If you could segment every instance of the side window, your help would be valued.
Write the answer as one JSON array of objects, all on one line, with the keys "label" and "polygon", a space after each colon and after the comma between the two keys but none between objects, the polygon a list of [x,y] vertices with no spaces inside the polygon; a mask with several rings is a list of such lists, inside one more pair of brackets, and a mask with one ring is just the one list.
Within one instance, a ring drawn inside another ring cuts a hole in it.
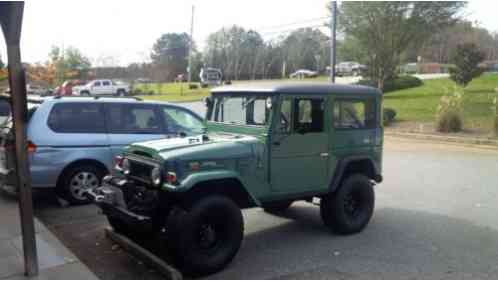
[{"label": "side window", "polygon": [[375,103],[374,99],[354,100],[339,100],[341,99],[335,101],[334,105],[333,114],[333,123],[335,128],[342,129],[370,129],[376,127],[376,118]]},{"label": "side window", "polygon": [[300,133],[312,133],[323,132],[324,122],[324,103],[323,99],[313,98],[315,99],[296,99],[294,105],[294,131]]},{"label": "side window", "polygon": [[164,127],[168,133],[182,133],[180,132],[189,133],[197,133],[199,134],[203,132],[204,126],[201,120],[200,120],[192,114],[184,110],[172,107],[162,107],[162,111],[164,122],[165,122]]},{"label": "side window", "polygon": [[58,133],[104,133],[106,132],[104,116],[103,107],[101,104],[95,103],[59,103],[54,105],[49,115],[47,123],[49,128]]},{"label": "side window", "polygon": [[101,82],[99,81],[95,81],[97,82],[94,82],[93,86],[96,87],[100,87],[101,86]]},{"label": "side window", "polygon": [[155,107],[151,105],[137,104],[108,104],[108,125],[110,133],[119,134],[161,134],[162,129],[160,124],[160,120],[156,114]]},{"label": "side window", "polygon": [[112,84],[108,81],[103,81],[102,84],[104,86],[109,86]]},{"label": "side window", "polygon": [[280,132],[285,133],[290,133],[291,129],[291,120],[292,100],[290,99],[284,99],[281,105],[280,120]]}]

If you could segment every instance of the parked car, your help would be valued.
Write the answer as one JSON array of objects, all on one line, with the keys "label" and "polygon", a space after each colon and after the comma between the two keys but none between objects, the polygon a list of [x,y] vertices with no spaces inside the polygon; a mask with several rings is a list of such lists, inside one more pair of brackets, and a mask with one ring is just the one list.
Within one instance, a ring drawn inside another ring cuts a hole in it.
[{"label": "parked car", "polygon": [[301,69],[289,75],[290,78],[298,78],[300,79],[317,77],[318,76],[318,72],[305,69]]},{"label": "parked car", "polygon": [[201,83],[201,87],[214,86],[218,86],[222,84],[223,75],[220,69],[212,68],[207,67],[209,68],[202,68],[199,75]]},{"label": "parked car", "polygon": [[367,70],[367,66],[360,64],[356,62],[342,62],[338,64],[337,63],[335,71],[337,75],[340,76],[357,76],[361,75]]},{"label": "parked car", "polygon": [[26,86],[26,90],[27,94],[32,95],[44,96],[49,95],[51,94],[51,90],[48,88],[36,85],[31,84],[27,84]]},{"label": "parked car", "polygon": [[77,87],[73,88],[73,95],[80,96],[96,96],[100,95],[125,96],[129,94],[130,88],[128,84],[121,83],[117,83],[111,80],[105,79],[100,80],[93,80],[82,86]]},{"label": "parked car", "polygon": [[[29,102],[29,121],[27,127],[28,148],[31,167],[31,179],[33,188],[38,189],[54,187],[61,197],[72,203],[84,203],[88,201],[82,194],[86,188],[99,186],[102,177],[112,171],[114,156],[118,155],[125,146],[135,142],[174,137],[194,135],[202,133],[203,127],[202,118],[188,109],[172,104],[157,102],[147,102],[129,98],[50,97],[35,103]],[[0,133],[0,180],[5,188],[14,191],[14,167],[12,153],[13,131],[10,117],[2,126]]]},{"label": "parked car", "polygon": [[73,92],[73,87],[81,86],[82,85],[86,84],[86,81],[82,80],[65,80],[61,85],[56,87],[53,92],[53,95],[58,96],[71,96]]},{"label": "parked car", "polygon": [[374,185],[381,182],[383,140],[382,115],[382,93],[375,88],[325,83],[307,83],[295,84],[284,83],[240,86],[226,86],[212,90],[211,98],[207,99],[207,134],[193,137],[169,139],[133,144],[126,150],[117,167],[120,173],[105,179],[102,187],[89,190],[86,195],[100,206],[114,230],[122,234],[145,239],[159,238],[158,250],[165,244],[180,266],[192,274],[206,274],[219,271],[234,258],[243,240],[244,224],[241,209],[260,207],[271,213],[284,211],[295,201],[320,202],[320,214],[325,225],[340,234],[351,234],[359,232],[367,226],[374,210]]}]

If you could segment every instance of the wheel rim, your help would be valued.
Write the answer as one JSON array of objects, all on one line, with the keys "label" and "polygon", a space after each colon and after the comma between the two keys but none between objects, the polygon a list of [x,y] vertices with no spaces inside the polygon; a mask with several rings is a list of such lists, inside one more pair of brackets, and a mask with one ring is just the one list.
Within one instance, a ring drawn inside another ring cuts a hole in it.
[{"label": "wheel rim", "polygon": [[198,233],[197,243],[198,242],[199,249],[206,251],[211,251],[216,250],[216,249],[220,242],[218,232],[217,234],[216,228],[213,224],[207,223],[205,223],[200,226]]},{"label": "wheel rim", "polygon": [[362,208],[364,201],[360,193],[358,192],[351,192],[345,197],[344,204],[344,210],[345,212],[350,218],[355,219],[361,214],[363,207]]},{"label": "wheel rim", "polygon": [[88,172],[77,172],[71,179],[69,188],[72,196],[79,200],[86,200],[86,197],[83,195],[85,191],[91,188],[95,188],[99,186],[99,181],[97,177],[94,173]]}]

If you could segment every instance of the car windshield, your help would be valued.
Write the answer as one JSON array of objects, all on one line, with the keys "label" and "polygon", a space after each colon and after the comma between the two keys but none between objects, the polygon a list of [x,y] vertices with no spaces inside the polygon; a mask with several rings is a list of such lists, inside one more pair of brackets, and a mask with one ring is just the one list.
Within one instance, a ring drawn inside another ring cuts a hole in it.
[{"label": "car windshield", "polygon": [[212,112],[208,118],[209,121],[243,125],[263,126],[268,124],[269,109],[267,107],[267,102],[268,96],[229,96],[227,97],[221,97],[215,98],[214,102],[212,105]]}]

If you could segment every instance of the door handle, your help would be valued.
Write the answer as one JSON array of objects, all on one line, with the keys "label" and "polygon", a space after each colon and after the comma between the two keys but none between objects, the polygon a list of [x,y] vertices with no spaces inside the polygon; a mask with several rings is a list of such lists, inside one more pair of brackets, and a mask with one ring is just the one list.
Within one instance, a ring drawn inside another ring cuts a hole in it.
[{"label": "door handle", "polygon": [[329,155],[329,153],[320,153],[320,157],[325,158],[327,158]]}]

